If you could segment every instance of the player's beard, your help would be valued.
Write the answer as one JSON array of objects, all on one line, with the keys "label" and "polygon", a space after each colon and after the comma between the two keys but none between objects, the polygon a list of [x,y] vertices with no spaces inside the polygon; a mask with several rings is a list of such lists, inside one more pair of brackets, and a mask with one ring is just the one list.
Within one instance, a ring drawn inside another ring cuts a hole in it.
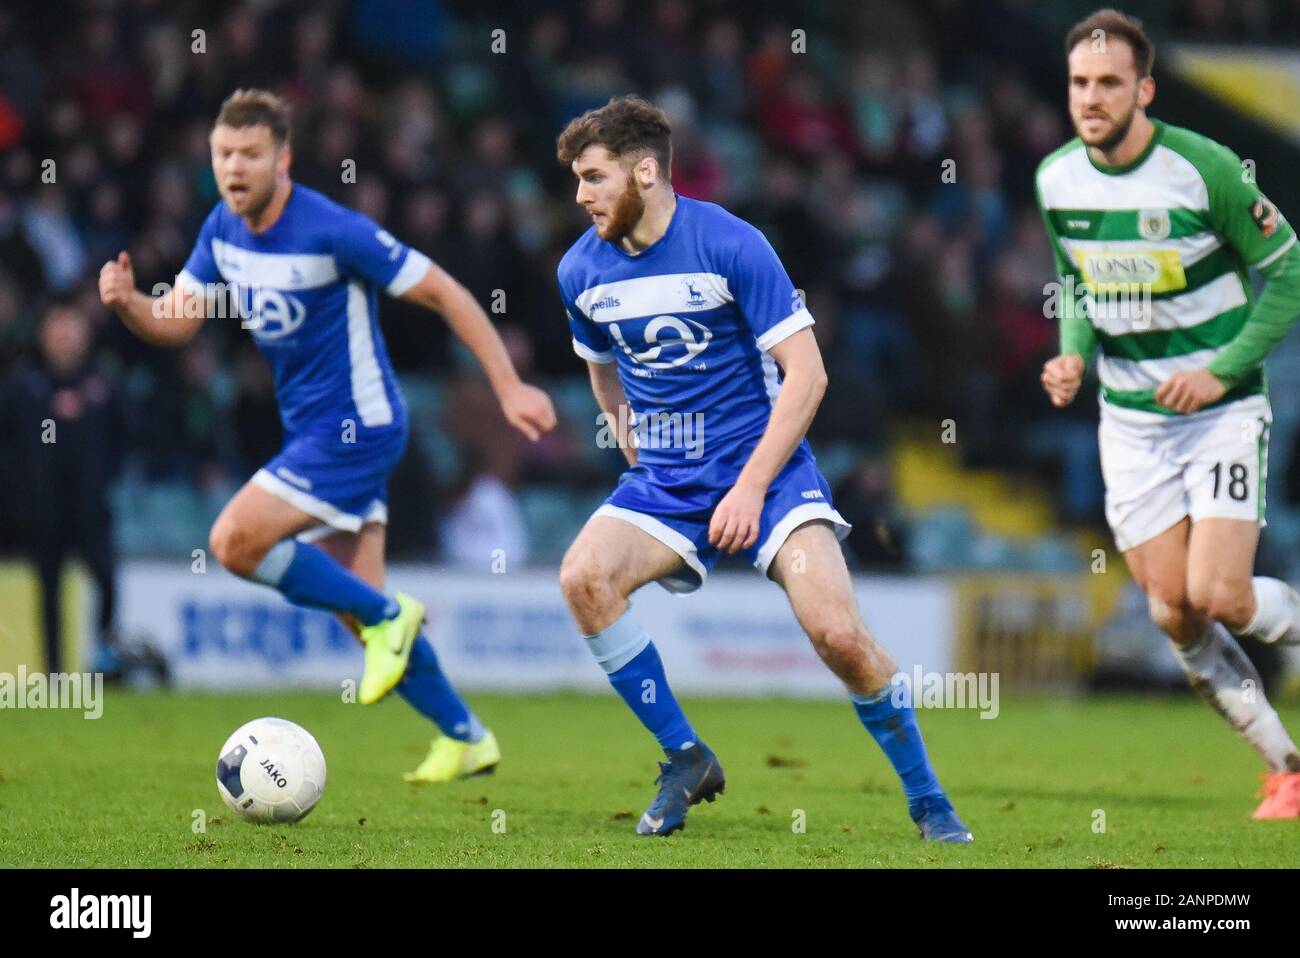
[{"label": "player's beard", "polygon": [[[1136,97],[1128,111],[1114,123],[1110,134],[1099,141],[1090,143],[1085,140],[1086,145],[1096,149],[1102,153],[1107,154],[1114,150],[1126,137],[1130,129],[1137,107]],[[1076,128],[1076,132],[1082,137],[1082,132]]]},{"label": "player's beard", "polygon": [[262,190],[258,190],[251,183],[248,188],[247,205],[238,215],[249,220],[257,221],[268,207],[275,195],[276,180],[273,175]]},{"label": "player's beard", "polygon": [[626,189],[620,196],[609,216],[609,220],[600,238],[612,243],[618,243],[634,228],[644,214],[645,204],[634,179],[629,177]]}]

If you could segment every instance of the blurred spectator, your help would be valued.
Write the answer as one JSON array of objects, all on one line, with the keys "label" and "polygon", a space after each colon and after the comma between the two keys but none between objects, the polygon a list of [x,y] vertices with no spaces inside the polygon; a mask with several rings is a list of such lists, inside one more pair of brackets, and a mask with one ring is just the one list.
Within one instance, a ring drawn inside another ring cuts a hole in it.
[{"label": "blurred spectator", "polygon": [[[120,450],[133,476],[179,479],[212,492],[249,474],[279,447],[270,375],[237,323],[212,322],[190,349],[169,353],[139,342],[93,302],[94,275],[106,259],[129,248],[142,289],[173,281],[216,197],[207,138],[217,105],[237,86],[266,85],[291,98],[295,107],[293,176],[371,217],[439,262],[474,293],[520,355],[567,396],[583,393],[587,371],[573,353],[554,285],[554,264],[588,224],[573,202],[573,175],[554,161],[554,135],[574,114],[637,90],[658,99],[675,124],[674,184],[681,194],[722,203],[764,230],[814,314],[832,382],[813,431],[815,438],[860,448],[888,440],[892,419],[959,417],[964,454],[1000,468],[1061,474],[1067,515],[1091,515],[1096,485],[1079,477],[1091,407],[1081,402],[1064,419],[1038,397],[1035,366],[1052,345],[1052,326],[1042,318],[1042,285],[1055,277],[1034,217],[1032,170],[1067,137],[1059,89],[1041,90],[1005,38],[965,35],[955,44],[945,31],[976,22],[977,6],[941,0],[865,0],[845,11],[825,6],[809,11],[805,51],[796,53],[787,11],[769,4],[732,7],[669,1],[520,5],[491,0],[329,0],[305,6],[267,0],[236,3],[197,21],[191,5],[76,0],[68,30],[48,31],[33,0],[0,10],[0,378],[15,380],[17,356],[34,351],[34,320],[51,295],[89,296],[102,364],[120,384],[125,430]],[[393,361],[405,376],[440,378],[447,438],[413,437],[402,493],[413,516],[430,468],[421,453],[443,442],[481,471],[463,478],[466,494],[483,475],[512,490],[537,482],[578,486],[607,480],[590,451],[592,424],[563,416],[560,430],[533,446],[504,427],[482,378],[457,372],[460,354],[444,324],[394,299],[380,310]],[[1295,36],[1300,5],[1210,2],[1184,5],[1173,24],[1189,36]],[[393,532],[394,549],[429,550],[431,536]],[[868,22],[891,26],[887,43],[859,28]],[[409,529],[433,527],[432,506],[426,505]],[[941,179],[945,160],[955,160],[955,179]],[[1063,447],[1034,437],[1070,434]]]},{"label": "blurred spectator", "polygon": [[60,586],[65,559],[74,551],[81,556],[98,589],[97,642],[91,668],[97,671],[114,671],[113,630],[116,597],[113,523],[107,493],[123,447],[120,408],[113,385],[90,366],[92,330],[85,313],[73,306],[58,302],[46,311],[39,325],[35,360],[16,367],[0,387],[0,433],[10,446],[6,459],[15,466],[7,477],[5,493],[22,506],[12,517],[20,522],[20,538],[40,581],[41,618],[48,670],[62,672],[61,641],[62,628]]},{"label": "blurred spectator", "polygon": [[853,527],[846,542],[850,554],[860,567],[874,571],[906,571],[907,543],[905,525],[894,499],[892,470],[885,456],[862,459],[833,492],[837,510]]},{"label": "blurred spectator", "polygon": [[529,556],[529,544],[523,514],[517,494],[500,478],[490,472],[480,471],[479,464],[471,460],[459,482],[450,489],[450,506],[439,527],[440,556],[444,561],[480,571],[526,564]]}]

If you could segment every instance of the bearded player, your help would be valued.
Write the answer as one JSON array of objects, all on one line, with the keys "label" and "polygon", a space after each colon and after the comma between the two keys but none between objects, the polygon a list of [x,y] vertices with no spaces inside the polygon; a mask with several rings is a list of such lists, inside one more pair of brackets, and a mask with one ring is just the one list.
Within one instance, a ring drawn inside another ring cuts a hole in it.
[{"label": "bearded player", "polygon": [[797,619],[828,666],[844,681],[859,717],[898,772],[913,820],[925,839],[968,843],[972,838],[936,779],[910,704],[899,704],[890,681],[896,666],[863,625],[838,539],[848,531],[804,437],[827,385],[810,315],[763,233],[714,204],[677,196],[672,189],[670,128],[664,113],[639,97],[622,97],[573,120],[558,139],[557,154],[578,178],[576,198],[594,224],[570,249],[558,267],[558,280],[577,354],[587,361],[594,393],[608,423],[614,423],[631,466],[570,547],[561,567],[561,588],[579,629],[610,682],[664,750],[658,793],[635,829],[641,835],[668,835],[684,826],[689,807],[723,792],[723,768],[677,704],[655,647],[629,605],[630,594],[651,581],[680,594],[698,589],[721,554],[741,554],[786,591]]},{"label": "bearded player", "polygon": [[213,172],[222,197],[201,228],[196,245],[169,295],[156,298],[137,292],[127,253],[101,268],[100,296],[138,337],[173,348],[191,341],[206,317],[230,301],[272,368],[285,439],[283,448],[229,502],[213,525],[209,541],[214,555],[231,573],[276,589],[293,604],[335,612],[365,645],[365,666],[357,697],[364,704],[376,703],[394,688],[443,732],[408,781],[438,782],[491,771],[500,759],[497,742],[444,676],[432,646],[421,630],[425,609],[413,597],[383,591],[387,479],[407,446],[407,414],[377,320],[377,290],[438,311],[482,365],[508,421],[532,440],[555,425],[554,411],[545,393],[521,381],[489,319],[467,291],[421,253],[404,245],[365,217],[290,179],[289,107],[279,98],[262,90],[238,90],[224,102],[210,137]]},{"label": "bearded player", "polygon": [[[1262,757],[1270,769],[1256,819],[1300,817],[1300,754],[1264,694],[1260,678],[1233,635],[1248,635],[1268,644],[1300,642],[1300,595],[1280,580],[1252,575],[1264,504],[1270,410],[1261,363],[1300,314],[1300,253],[1293,230],[1256,186],[1250,169],[1230,150],[1204,136],[1147,117],[1154,96],[1153,49],[1138,20],[1106,8],[1078,23],[1068,34],[1069,109],[1078,136],[1045,159],[1037,172],[1038,198],[1062,280],[1083,295],[1063,297],[1059,355],[1045,364],[1041,382],[1056,407],[1073,401],[1094,351],[1101,385],[1099,441],[1109,525],[1133,575],[1147,596],[1151,618],[1167,635],[1192,686]],[[1268,282],[1255,302],[1246,269],[1262,270]]]}]

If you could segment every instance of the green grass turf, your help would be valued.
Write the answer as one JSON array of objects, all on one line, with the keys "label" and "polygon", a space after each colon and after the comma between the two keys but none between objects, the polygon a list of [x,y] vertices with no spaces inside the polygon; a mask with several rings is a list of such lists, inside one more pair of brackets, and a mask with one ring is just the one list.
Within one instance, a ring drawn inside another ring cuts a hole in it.
[{"label": "green grass turf", "polygon": [[[437,867],[592,866],[979,867],[1292,866],[1300,857],[1300,822],[1251,822],[1261,764],[1218,718],[1195,699],[1004,699],[997,719],[981,720],[975,711],[919,711],[939,775],[977,838],[973,847],[939,846],[921,842],[906,813],[897,779],[846,703],[781,700],[684,700],[689,715],[725,764],[729,785],[717,803],[694,808],[686,830],[666,840],[635,837],[634,824],[652,795],[657,748],[614,695],[471,696],[473,703],[499,736],[505,757],[497,775],[441,786],[408,786],[400,775],[423,757],[431,728],[395,697],[368,709],[318,692],[258,695],[107,693],[103,718],[88,722],[77,712],[9,710],[0,715],[0,866],[127,867]],[[259,715],[282,715],[315,733],[330,765],[326,795],[308,818],[293,826],[254,826],[235,819],[217,797],[213,768],[221,743],[240,723]],[[191,830],[195,808],[208,816],[206,834]],[[1300,708],[1287,707],[1282,716],[1300,731]],[[1105,813],[1105,833],[1094,833],[1094,809]],[[806,832],[792,830],[797,809],[805,814]]]}]

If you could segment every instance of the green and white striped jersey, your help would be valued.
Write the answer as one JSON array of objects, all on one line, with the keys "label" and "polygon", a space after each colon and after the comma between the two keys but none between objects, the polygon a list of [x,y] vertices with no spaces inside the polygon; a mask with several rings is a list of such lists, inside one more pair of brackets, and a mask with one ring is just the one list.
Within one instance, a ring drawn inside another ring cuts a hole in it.
[{"label": "green and white striped jersey", "polygon": [[[1044,159],[1035,175],[1038,199],[1065,291],[1060,299],[1064,317],[1087,318],[1093,337],[1063,336],[1062,351],[1080,350],[1090,360],[1092,337],[1100,348],[1098,370],[1104,403],[1140,414],[1175,415],[1154,401],[1154,389],[1175,372],[1208,367],[1242,328],[1253,305],[1247,267],[1267,268],[1297,241],[1293,229],[1254,184],[1251,170],[1230,149],[1194,132],[1153,120],[1155,131],[1145,151],[1126,167],[1107,167],[1094,162],[1079,138],[1069,142]],[[1258,365],[1241,377],[1216,406],[1266,392],[1262,367]]]}]

